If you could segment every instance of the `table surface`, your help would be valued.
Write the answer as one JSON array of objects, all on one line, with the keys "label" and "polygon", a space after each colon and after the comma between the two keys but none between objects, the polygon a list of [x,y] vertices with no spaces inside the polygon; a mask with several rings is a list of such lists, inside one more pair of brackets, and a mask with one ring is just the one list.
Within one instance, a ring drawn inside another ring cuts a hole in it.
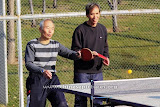
[{"label": "table surface", "polygon": [[[94,97],[104,97],[110,101],[112,102],[116,102],[120,104],[134,106],[149,106],[160,107],[160,77],[153,77],[151,78],[144,78],[130,79],[112,80],[94,81]],[[71,94],[76,94],[88,97],[91,97],[91,83],[77,83],[75,84],[70,84],[54,85],[53,87],[64,92],[73,93]]]}]

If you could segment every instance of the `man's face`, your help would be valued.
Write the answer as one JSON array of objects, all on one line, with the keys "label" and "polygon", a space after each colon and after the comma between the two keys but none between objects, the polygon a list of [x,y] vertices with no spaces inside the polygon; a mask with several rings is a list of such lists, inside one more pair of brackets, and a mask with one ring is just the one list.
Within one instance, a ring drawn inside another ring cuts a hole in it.
[{"label": "man's face", "polygon": [[40,29],[41,34],[42,38],[47,39],[51,39],[51,38],[54,33],[54,27],[55,29],[53,22],[49,20],[46,20],[44,23],[43,29]]},{"label": "man's face", "polygon": [[91,10],[90,10],[89,14],[87,16],[89,19],[89,21],[88,21],[91,26],[96,26],[99,20],[100,16],[99,8],[97,7],[95,7]]}]

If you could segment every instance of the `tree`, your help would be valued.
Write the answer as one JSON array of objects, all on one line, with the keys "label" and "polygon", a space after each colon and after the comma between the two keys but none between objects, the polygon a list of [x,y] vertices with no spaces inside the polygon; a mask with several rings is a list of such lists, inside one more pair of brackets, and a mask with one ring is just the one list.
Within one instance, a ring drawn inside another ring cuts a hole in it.
[{"label": "tree", "polygon": [[[118,4],[120,4],[121,0],[118,0],[118,3],[117,2],[117,0],[112,0],[112,2],[109,0],[108,0],[108,4],[112,11],[113,10],[117,10],[117,4]],[[113,32],[118,32],[119,31],[118,28],[117,19],[117,15],[112,15],[113,27]]]},{"label": "tree", "polygon": [[[7,43],[8,41],[7,45],[7,49],[8,55],[7,53],[8,57],[7,55],[8,61],[9,64],[13,64],[16,60],[15,55],[15,49],[16,51],[15,46],[15,41],[14,26],[14,20],[9,20],[7,23]],[[7,3],[8,7],[7,5],[7,11],[8,15],[14,16],[14,0],[8,0]]]},{"label": "tree", "polygon": [[[43,0],[43,8],[42,13],[45,13],[46,7],[46,0]],[[57,0],[53,0],[53,8],[56,8],[57,6]]]},{"label": "tree", "polygon": [[[34,14],[34,12],[32,0],[29,0],[30,6],[31,15],[32,14]],[[35,27],[36,26],[36,22],[34,18],[32,21],[32,25],[30,26]]]},{"label": "tree", "polygon": [[[33,4],[32,0],[29,0],[30,6],[31,15],[32,14],[34,14]],[[45,13],[46,7],[46,0],[43,0],[43,8],[42,13]],[[53,8],[56,8],[57,6],[57,0],[53,0]],[[35,27],[36,26],[36,22],[34,18],[32,21],[32,25],[30,26]]]}]

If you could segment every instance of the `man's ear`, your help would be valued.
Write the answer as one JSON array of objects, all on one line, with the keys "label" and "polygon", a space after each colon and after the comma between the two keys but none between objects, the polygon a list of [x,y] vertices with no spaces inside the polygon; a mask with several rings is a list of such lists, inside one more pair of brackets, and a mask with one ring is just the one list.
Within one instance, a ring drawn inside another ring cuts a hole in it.
[{"label": "man's ear", "polygon": [[39,31],[42,32],[42,30],[43,29],[39,28]]}]

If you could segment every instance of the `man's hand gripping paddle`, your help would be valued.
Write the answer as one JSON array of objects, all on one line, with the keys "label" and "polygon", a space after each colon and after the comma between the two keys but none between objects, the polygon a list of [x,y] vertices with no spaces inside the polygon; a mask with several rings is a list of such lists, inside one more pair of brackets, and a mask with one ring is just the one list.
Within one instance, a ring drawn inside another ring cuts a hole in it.
[{"label": "man's hand gripping paddle", "polygon": [[[81,56],[82,60],[87,61],[91,60],[92,58],[93,60],[93,53],[90,49],[86,48],[82,48],[84,49],[81,49]],[[104,56],[98,53],[98,55],[97,56],[105,60],[107,60],[107,57]]]}]

